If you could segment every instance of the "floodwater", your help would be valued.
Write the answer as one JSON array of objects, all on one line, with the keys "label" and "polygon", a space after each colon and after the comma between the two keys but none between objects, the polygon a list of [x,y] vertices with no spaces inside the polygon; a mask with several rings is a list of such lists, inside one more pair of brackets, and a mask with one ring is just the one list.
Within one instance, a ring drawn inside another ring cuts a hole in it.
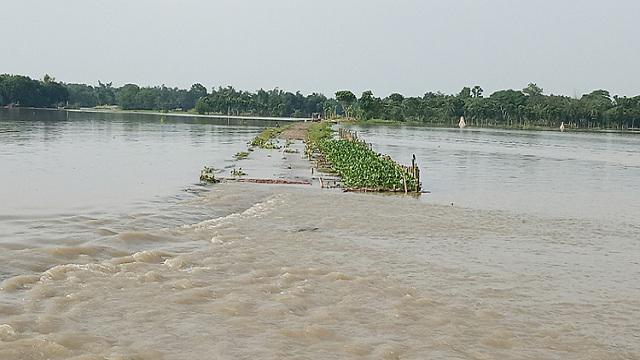
[{"label": "floodwater", "polygon": [[[198,185],[196,179],[204,164],[223,169],[235,164],[232,154],[243,149],[260,127],[200,120],[138,115],[78,114],[30,112],[0,112],[0,359],[597,359],[640,359],[640,233],[637,182],[640,177],[639,138],[625,135],[490,131],[379,127],[358,129],[374,147],[406,162],[415,153],[422,167],[424,187],[431,192],[420,197],[346,193],[309,186],[273,186],[250,184]],[[273,155],[255,154],[251,157],[281,159],[276,150]],[[277,172],[285,175],[287,167],[279,163]]]},{"label": "floodwater", "polygon": [[374,144],[376,150],[390,155],[401,162],[410,163],[414,153],[425,177],[424,188],[432,194],[424,198],[432,202],[478,208],[505,209],[548,216],[605,219],[612,222],[640,222],[640,192],[637,187],[640,176],[640,137],[636,134],[604,133],[569,133],[534,131],[514,131],[490,129],[445,129],[418,127],[360,126],[353,127],[363,138]]}]

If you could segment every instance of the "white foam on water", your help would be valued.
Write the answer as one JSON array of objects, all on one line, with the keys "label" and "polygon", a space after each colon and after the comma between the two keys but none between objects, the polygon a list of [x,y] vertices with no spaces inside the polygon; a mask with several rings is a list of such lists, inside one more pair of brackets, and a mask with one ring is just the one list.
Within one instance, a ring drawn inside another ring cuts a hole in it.
[{"label": "white foam on water", "polygon": [[120,270],[116,265],[105,263],[96,263],[92,264],[68,264],[56,266],[44,272],[40,278],[41,282],[53,281],[66,279],[75,272],[88,272],[100,275],[111,275],[116,273]]},{"label": "white foam on water", "polygon": [[234,213],[221,217],[203,221],[193,225],[184,225],[182,229],[192,229],[195,231],[206,231],[230,224],[234,219],[238,219],[254,217],[258,218],[264,216],[277,207],[283,205],[287,198],[286,194],[276,194],[264,201],[253,204],[252,206],[241,212]]},{"label": "white foam on water", "polygon": [[15,331],[10,325],[6,324],[0,324],[0,341],[10,341],[14,339],[16,335]]}]

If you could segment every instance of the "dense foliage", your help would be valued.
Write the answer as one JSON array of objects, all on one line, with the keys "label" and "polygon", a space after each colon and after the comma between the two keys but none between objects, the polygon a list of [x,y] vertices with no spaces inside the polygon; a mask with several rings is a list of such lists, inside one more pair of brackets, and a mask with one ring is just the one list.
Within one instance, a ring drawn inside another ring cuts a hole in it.
[{"label": "dense foliage", "polygon": [[366,189],[378,191],[403,191],[404,187],[404,181],[406,180],[408,189],[412,191],[417,188],[416,180],[408,175],[398,164],[388,157],[377,154],[372,150],[364,142],[331,139],[319,142],[319,149],[326,159],[331,163],[331,167],[338,172],[344,185],[348,188],[361,189]]},{"label": "dense foliage", "polygon": [[331,104],[331,101],[321,94],[315,93],[305,96],[299,92],[293,93],[275,89],[266,91],[261,89],[254,93],[243,91],[238,91],[230,86],[223,88],[213,89],[211,94],[201,98],[197,103],[196,108],[197,112],[202,114],[211,113],[240,115],[247,114],[261,116],[290,117],[310,117],[315,113],[323,113],[325,110],[325,105]]},{"label": "dense foliage", "polygon": [[34,80],[25,76],[4,74],[0,76],[0,106],[6,106],[10,104],[33,107],[47,107],[54,106],[65,103],[69,96],[67,88],[62,84],[55,81],[55,79],[47,75],[41,80]]},{"label": "dense foliage", "polygon": [[161,110],[165,111],[178,109],[183,110],[193,109],[200,98],[207,95],[207,91],[205,87],[200,84],[193,84],[189,90],[174,88],[170,88],[165,86],[153,87],[143,87],[133,84],[127,84],[119,88],[114,88],[111,83],[104,84],[100,81],[97,87],[81,84],[67,84],[69,95],[69,106],[76,107],[117,106],[125,110]]},{"label": "dense foliage", "polygon": [[404,182],[406,179],[408,191],[416,191],[418,181],[408,174],[395,162],[389,157],[375,153],[366,143],[358,141],[337,140],[333,138],[333,132],[328,122],[320,122],[309,127],[306,140],[308,154],[316,152],[329,162],[331,169],[338,173],[344,186],[348,188],[364,190],[383,191],[404,191]]},{"label": "dense foliage", "polygon": [[569,127],[582,128],[609,128],[624,129],[640,127],[640,96],[628,97],[611,96],[609,92],[604,90],[597,90],[578,98],[556,95],[544,95],[543,90],[535,84],[530,84],[522,90],[499,90],[484,98],[483,89],[478,86],[471,88],[465,87],[459,94],[451,95],[430,92],[421,97],[406,97],[396,93],[383,99],[375,97],[371,91],[365,91],[355,104],[351,105],[351,111],[357,119],[380,119],[417,122],[434,125],[455,125],[460,116],[464,116],[467,124],[474,126],[500,126],[526,128],[537,127],[558,127],[562,121]]},{"label": "dense foliage", "polygon": [[309,117],[317,112],[327,118],[340,115],[361,120],[390,120],[404,122],[415,122],[433,125],[456,125],[460,116],[464,116],[468,125],[529,128],[540,127],[558,127],[562,121],[567,127],[582,128],[604,128],[627,129],[640,127],[640,96],[630,97],[611,95],[607,90],[597,90],[577,98],[558,95],[545,95],[542,88],[533,83],[521,90],[500,90],[486,96],[481,86],[465,87],[457,94],[451,95],[429,92],[420,97],[406,97],[396,92],[384,98],[377,97],[370,91],[363,92],[359,98],[349,90],[337,91],[334,100],[318,93],[304,95],[299,92],[287,92],[277,89],[252,92],[237,90],[230,86],[213,89],[209,92],[202,84],[193,84],[189,90],[163,86],[155,87],[143,87],[133,84],[127,84],[118,88],[109,83],[98,82],[98,86],[59,83],[47,75],[43,80],[34,80],[25,76],[0,74],[0,106],[8,105],[42,107],[70,106],[75,107],[115,106],[125,109],[148,110],[193,110],[203,114],[210,114],[299,117]]}]

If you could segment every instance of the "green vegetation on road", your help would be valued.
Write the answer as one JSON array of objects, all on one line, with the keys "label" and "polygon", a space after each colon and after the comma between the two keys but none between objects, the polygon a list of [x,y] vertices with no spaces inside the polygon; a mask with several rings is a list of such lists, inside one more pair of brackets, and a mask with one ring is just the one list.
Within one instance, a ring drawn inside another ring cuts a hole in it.
[{"label": "green vegetation on road", "polygon": [[309,150],[319,150],[319,144],[324,141],[332,139],[333,133],[330,122],[320,122],[314,124],[309,127],[307,135],[305,141]]},{"label": "green vegetation on road", "polygon": [[356,140],[334,139],[330,124],[326,122],[321,122],[310,127],[307,136],[307,148],[309,153],[317,152],[341,178],[343,186],[349,189],[375,191],[404,191],[405,187],[409,191],[420,191],[419,182],[402,167],[390,158],[376,153],[366,143]]},{"label": "green vegetation on road", "polygon": [[366,143],[356,141],[338,140],[328,140],[320,142],[320,150],[332,167],[340,176],[344,185],[348,188],[378,191],[404,191],[405,180],[408,191],[415,191],[419,189],[416,179],[409,175],[396,163],[389,157],[379,155],[369,148]]},{"label": "green vegetation on road", "polygon": [[251,146],[253,146],[264,149],[279,149],[280,147],[277,142],[278,136],[288,127],[269,127],[265,129],[250,142]]}]

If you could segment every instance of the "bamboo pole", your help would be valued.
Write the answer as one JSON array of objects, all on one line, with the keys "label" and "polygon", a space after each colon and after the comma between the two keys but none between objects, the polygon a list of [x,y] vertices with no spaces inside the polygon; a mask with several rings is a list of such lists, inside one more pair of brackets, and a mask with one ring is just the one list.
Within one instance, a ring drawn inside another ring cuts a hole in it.
[{"label": "bamboo pole", "polygon": [[403,174],[403,179],[404,191],[406,195],[408,192],[407,186],[406,175]]}]

